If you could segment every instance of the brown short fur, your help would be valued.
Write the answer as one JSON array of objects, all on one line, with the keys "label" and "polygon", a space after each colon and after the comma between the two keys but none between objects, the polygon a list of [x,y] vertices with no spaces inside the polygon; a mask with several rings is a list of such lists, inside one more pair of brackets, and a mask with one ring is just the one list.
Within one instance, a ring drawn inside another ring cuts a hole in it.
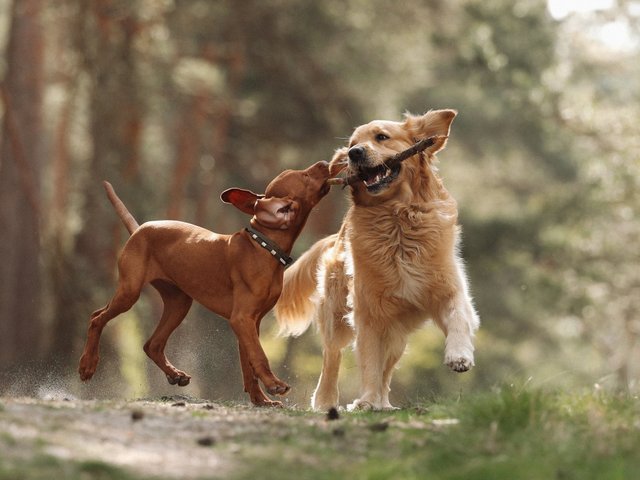
[{"label": "brown short fur", "polygon": [[[282,404],[270,399],[258,384],[260,380],[270,395],[285,395],[290,387],[274,375],[259,340],[259,331],[262,318],[275,304],[280,294],[284,271],[282,262],[272,253],[256,242],[246,229],[228,235],[215,233],[195,225],[176,221],[154,221],[139,225],[107,182],[107,195],[130,234],[118,261],[119,279],[115,294],[108,304],[91,315],[86,342],[78,369],[82,381],[92,379],[98,365],[100,335],[109,321],[131,308],[138,299],[143,286],[149,283],[161,294],[164,310],[158,326],[144,346],[144,351],[165,374],[170,384],[184,386],[190,382],[191,376],[171,364],[163,351],[171,334],[182,323],[194,299],[210,310],[228,319],[237,338],[245,390],[254,405],[271,406]],[[330,173],[327,162],[319,162],[304,170],[287,170],[276,177],[267,187],[263,195],[239,188],[227,189],[220,197],[251,217],[249,223],[252,229],[275,244],[288,256],[311,211],[330,189],[326,182]]]}]

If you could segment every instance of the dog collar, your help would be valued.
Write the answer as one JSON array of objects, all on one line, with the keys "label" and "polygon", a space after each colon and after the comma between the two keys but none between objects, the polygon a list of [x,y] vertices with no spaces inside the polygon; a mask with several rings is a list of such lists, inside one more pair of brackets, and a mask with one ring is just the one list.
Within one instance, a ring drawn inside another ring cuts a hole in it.
[{"label": "dog collar", "polygon": [[245,229],[249,234],[252,239],[265,249],[281,263],[285,268],[292,264],[294,260],[283,251],[273,242],[265,236],[251,227],[246,227]]}]

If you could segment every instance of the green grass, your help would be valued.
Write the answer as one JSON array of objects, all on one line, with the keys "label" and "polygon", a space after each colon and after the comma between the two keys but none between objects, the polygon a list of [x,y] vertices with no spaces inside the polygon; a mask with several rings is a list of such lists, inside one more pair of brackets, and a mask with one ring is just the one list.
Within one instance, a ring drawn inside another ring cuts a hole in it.
[{"label": "green grass", "polygon": [[48,455],[38,455],[33,458],[18,465],[6,466],[0,460],[0,480],[51,480],[55,479],[74,480],[140,480],[140,477],[133,476],[114,466],[101,462],[89,462],[69,463]]},{"label": "green grass", "polygon": [[[477,395],[451,402],[440,402],[391,413],[371,413],[343,414],[342,419],[324,428],[307,431],[254,453],[254,460],[237,478],[252,478],[260,472],[269,472],[269,478],[291,478],[291,472],[304,472],[304,479],[346,478],[355,479],[440,479],[445,480],[532,479],[605,479],[610,480],[635,479],[640,471],[640,401],[632,396],[604,394],[571,395],[504,387],[494,392]],[[442,425],[437,421],[444,418],[457,419],[459,423],[449,421]],[[372,427],[381,423],[389,425],[385,430]]]},{"label": "green grass", "polygon": [[[215,410],[186,410],[183,417],[192,419],[193,449],[210,449],[210,453],[229,467],[222,477],[212,470],[211,477],[234,480],[255,479],[288,479],[317,480],[343,478],[353,480],[491,480],[495,479],[542,480],[629,480],[637,478],[640,471],[640,400],[632,395],[599,392],[573,393],[552,392],[511,386],[505,386],[491,391],[457,398],[431,401],[393,412],[341,412],[339,420],[327,421],[324,415],[297,409],[268,411],[241,406],[226,406],[229,412],[222,415]],[[24,443],[6,433],[0,436],[0,480],[35,480],[57,478],[76,480],[142,480],[148,478],[103,462],[81,462],[48,456],[43,445]],[[204,430],[207,420],[228,418],[227,414],[234,418],[226,428]],[[210,444],[196,444],[203,431],[213,439]],[[150,409],[144,419],[157,418],[159,410]],[[134,429],[145,428],[142,420]]]}]

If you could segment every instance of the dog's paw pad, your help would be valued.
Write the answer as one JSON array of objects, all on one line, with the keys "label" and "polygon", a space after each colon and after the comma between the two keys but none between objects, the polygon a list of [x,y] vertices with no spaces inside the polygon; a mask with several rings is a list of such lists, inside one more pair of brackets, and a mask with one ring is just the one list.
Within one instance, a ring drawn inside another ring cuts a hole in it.
[{"label": "dog's paw pad", "polygon": [[453,371],[461,373],[469,370],[473,365],[473,361],[467,358],[459,357],[459,358],[448,360],[446,363]]}]

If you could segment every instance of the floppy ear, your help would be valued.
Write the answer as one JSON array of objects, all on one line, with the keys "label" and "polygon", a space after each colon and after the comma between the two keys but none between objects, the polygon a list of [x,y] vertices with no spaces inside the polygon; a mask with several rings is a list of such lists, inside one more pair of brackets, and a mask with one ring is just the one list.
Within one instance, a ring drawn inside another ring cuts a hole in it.
[{"label": "floppy ear", "polygon": [[343,147],[337,150],[336,150],[331,161],[329,165],[330,173],[331,176],[335,176],[339,174],[347,165],[348,151],[348,147]]},{"label": "floppy ear", "polygon": [[223,202],[232,204],[237,208],[243,212],[250,215],[255,215],[256,202],[265,196],[261,194],[256,194],[248,190],[236,188],[231,188],[224,191],[220,196],[220,197]]},{"label": "floppy ear", "polygon": [[286,198],[271,197],[258,200],[255,205],[255,215],[258,222],[263,225],[269,228],[282,229],[287,229],[295,219],[299,211],[299,205],[296,201]]},{"label": "floppy ear", "polygon": [[430,154],[434,154],[445,147],[451,124],[457,114],[457,110],[448,109],[443,110],[432,110],[421,116],[416,116],[407,114],[404,125],[416,141],[433,136],[443,136],[440,138],[436,138],[434,144],[426,150]]}]

